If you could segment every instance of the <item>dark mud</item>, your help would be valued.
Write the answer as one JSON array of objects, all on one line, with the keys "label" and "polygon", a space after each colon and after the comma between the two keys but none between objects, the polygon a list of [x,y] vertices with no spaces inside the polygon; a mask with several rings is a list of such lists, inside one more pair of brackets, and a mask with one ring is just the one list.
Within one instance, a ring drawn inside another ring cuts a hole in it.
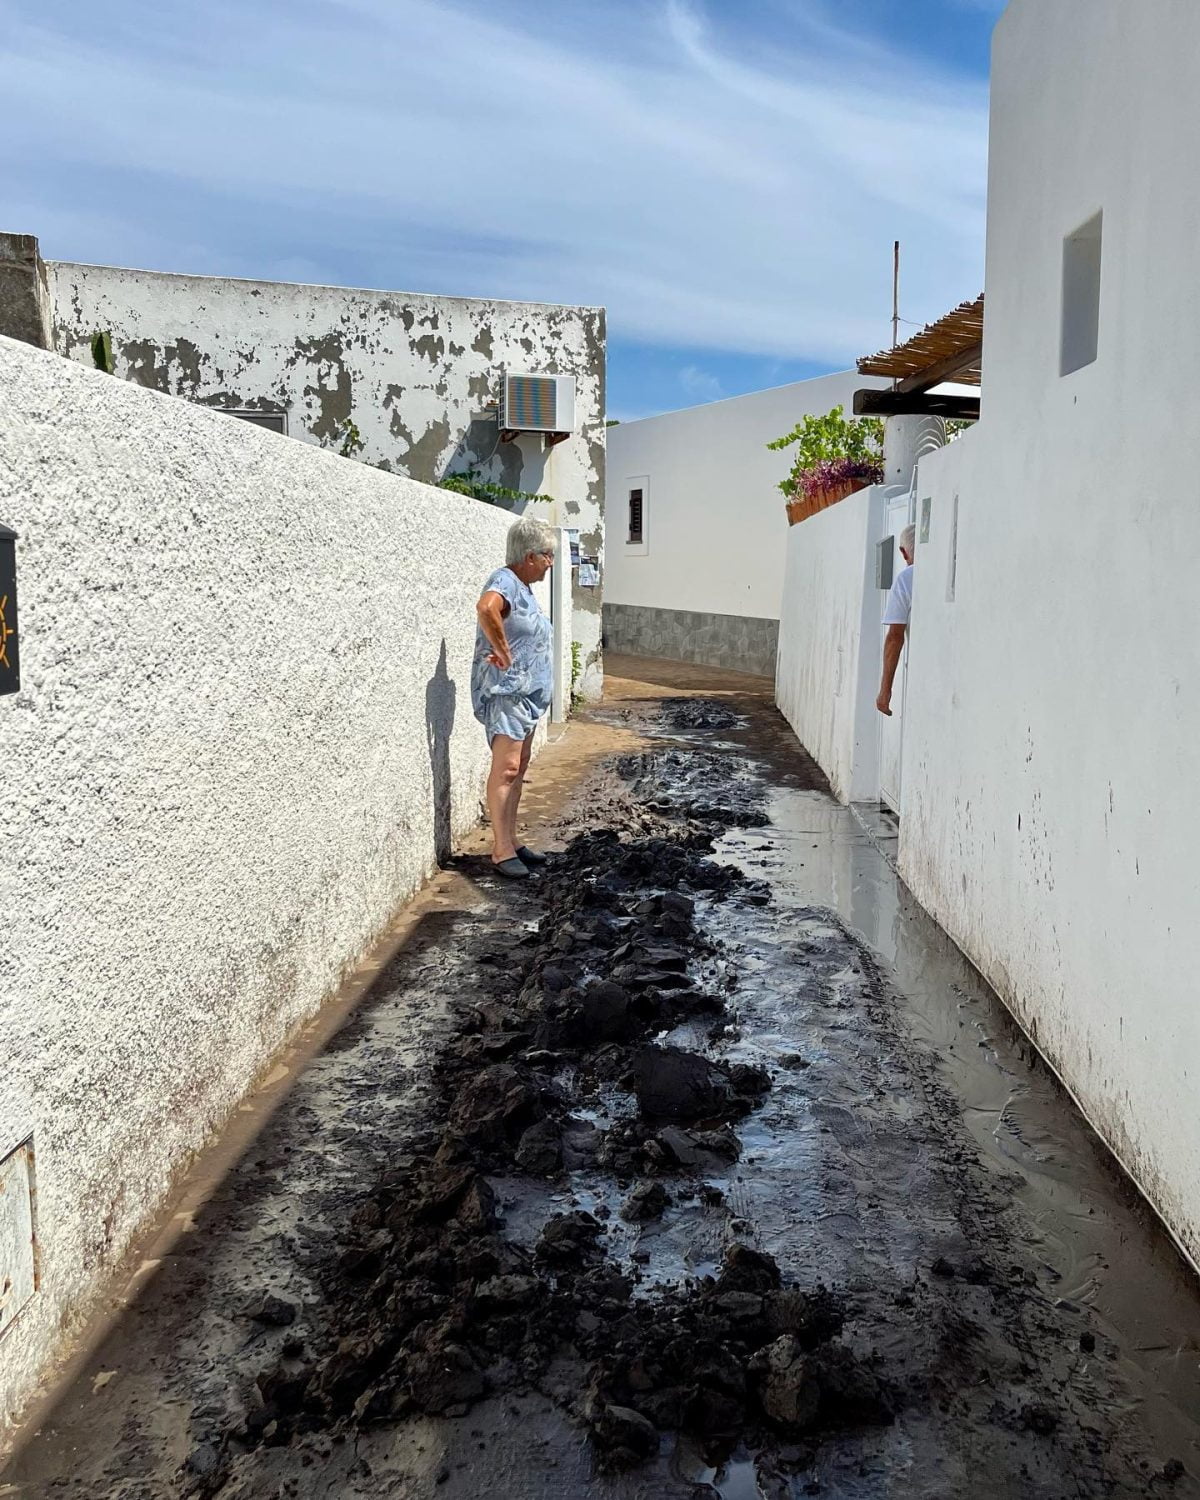
[{"label": "dark mud", "polygon": [[[674,1029],[699,1019],[718,1037],[730,1016],[725,995],[698,984],[692,973],[705,960],[721,963],[724,991],[734,988],[734,970],[696,926],[696,903],[766,902],[766,888],[710,858],[711,840],[697,825],[733,821],[732,803],[702,797],[718,780],[702,757],[687,779],[697,791],[686,827],[624,842],[611,827],[580,834],[554,859],[528,904],[527,928],[492,935],[476,949],[475,991],[455,1008],[457,1033],[436,1059],[440,1123],[412,1137],[352,1213],[341,1254],[318,1268],[322,1318],[257,1377],[243,1421],[205,1437],[182,1467],[182,1494],[219,1494],[243,1453],[258,1445],[281,1446],[415,1414],[464,1417],[484,1396],[536,1388],[589,1431],[599,1472],[631,1469],[658,1455],[664,1434],[687,1434],[711,1464],[720,1464],[748,1437],[762,1447],[778,1431],[797,1438],[852,1421],[891,1421],[892,1408],[883,1382],[846,1349],[823,1350],[843,1324],[833,1294],[786,1285],[772,1257],[734,1241],[718,1274],[636,1297],[641,1269],[613,1264],[605,1241],[610,1208],[551,1214],[532,1248],[505,1234],[494,1179],[512,1172],[558,1185],[580,1168],[607,1175],[626,1196],[618,1216],[631,1225],[658,1221],[675,1200],[701,1197],[695,1174],[707,1161],[736,1162],[741,1146],[730,1125],[752,1112],[772,1085],[769,1070],[662,1041]],[[680,751],[617,767],[644,809],[647,784],[674,785]],[[633,1112],[596,1124],[596,1104],[606,1088],[630,1102]],[[250,1317],[290,1324],[295,1309],[268,1298]],[[746,814],[762,819],[760,793]]]},{"label": "dark mud", "polygon": [[[713,735],[744,731],[745,718],[711,699],[671,699],[624,714],[667,742],[609,763],[583,791],[570,822],[579,831],[536,883],[433,926],[386,978],[390,1002],[353,1022],[249,1162],[153,1305],[150,1351],[129,1331],[108,1353],[130,1375],[123,1403],[104,1394],[121,1437],[97,1436],[79,1414],[68,1439],[49,1433],[15,1469],[17,1495],[76,1493],[122,1500],[268,1496],[726,1496],[1122,1496],[1193,1493],[1194,1450],[1163,1450],[1104,1323],[1061,1294],[1015,1188],[978,1147],[932,1053],[904,1021],[905,1005],[877,957],[831,911],[772,899],[769,765],[712,749]],[[769,858],[713,858],[728,829]],[[240,1246],[268,1282],[249,1291],[230,1263]],[[189,1339],[188,1310],[203,1303],[210,1326]],[[1186,1418],[1169,1428],[1195,1440]]]}]

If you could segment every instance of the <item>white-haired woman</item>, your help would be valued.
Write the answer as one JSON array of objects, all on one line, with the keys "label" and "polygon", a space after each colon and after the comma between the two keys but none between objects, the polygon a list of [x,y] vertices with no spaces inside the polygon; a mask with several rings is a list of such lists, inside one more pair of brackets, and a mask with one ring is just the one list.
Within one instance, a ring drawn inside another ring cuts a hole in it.
[{"label": "white-haired woman", "polygon": [[551,624],[532,593],[532,585],[542,580],[553,564],[557,545],[556,533],[542,521],[528,515],[517,520],[508,531],[505,565],[487,579],[477,606],[477,635],[471,682],[473,713],[485,728],[493,755],[487,786],[487,799],[493,838],[492,861],[499,875],[523,880],[546,858],[517,842],[517,814],[536,724],[551,706],[553,681]]}]

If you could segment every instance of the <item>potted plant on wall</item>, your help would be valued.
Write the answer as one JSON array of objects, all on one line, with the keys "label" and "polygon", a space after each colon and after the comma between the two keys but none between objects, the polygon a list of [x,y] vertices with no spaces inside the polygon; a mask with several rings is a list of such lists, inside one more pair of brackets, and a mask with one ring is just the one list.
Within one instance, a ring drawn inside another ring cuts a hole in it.
[{"label": "potted plant on wall", "polygon": [[833,504],[860,489],[883,481],[883,421],[878,418],[846,418],[840,405],[823,415],[805,416],[791,432],[767,445],[772,451],[797,446],[797,452],[791,470],[779,486],[786,498],[789,523],[793,524]]}]

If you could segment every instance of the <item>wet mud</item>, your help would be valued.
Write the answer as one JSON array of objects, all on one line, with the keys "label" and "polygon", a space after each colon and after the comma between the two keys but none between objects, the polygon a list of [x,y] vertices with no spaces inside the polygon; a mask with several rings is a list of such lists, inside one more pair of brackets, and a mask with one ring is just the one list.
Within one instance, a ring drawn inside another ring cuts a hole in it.
[{"label": "wet mud", "polygon": [[[815,770],[757,698],[643,693],[594,713],[630,740],[592,768],[559,822],[562,848],[534,882],[499,888],[479,856],[459,860],[476,899],[431,915],[292,1096],[67,1399],[0,1482],[0,1494],[179,1500],[183,1497],[582,1496],[676,1500],[794,1496],[1081,1497],[1196,1494],[1200,1296],[1091,1143],[1059,1175],[1104,1204],[1092,1228],[1072,1227],[1023,1160],[978,1126],[979,1056],[1019,1055],[1019,1037],[992,1034],[965,1067],[952,1055],[981,1019],[900,987],[912,956],[888,964],[839,890],[836,864],[855,840]],[[1115,1239],[1140,1236],[1139,1289],[1065,1281],[1063,1264]],[[1061,1143],[1088,1141],[1069,1104],[1040,1078],[1037,1120]],[[1028,1120],[1008,1097],[997,1113],[1017,1137]]]}]

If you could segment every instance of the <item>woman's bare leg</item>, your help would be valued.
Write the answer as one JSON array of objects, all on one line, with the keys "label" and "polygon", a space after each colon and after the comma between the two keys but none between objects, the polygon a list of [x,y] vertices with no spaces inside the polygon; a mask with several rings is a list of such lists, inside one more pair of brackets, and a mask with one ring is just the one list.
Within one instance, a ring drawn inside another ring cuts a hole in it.
[{"label": "woman's bare leg", "polygon": [[515,851],[520,842],[517,836],[517,825],[519,805],[524,786],[525,776],[530,760],[533,734],[531,734],[521,744],[518,773],[508,800],[508,809],[510,821],[508,827],[508,835]]},{"label": "woman's bare leg", "polygon": [[500,863],[515,856],[514,834],[517,803],[524,771],[522,756],[527,743],[497,733],[492,742],[492,763],[486,790],[487,802],[493,837],[493,862]]}]

